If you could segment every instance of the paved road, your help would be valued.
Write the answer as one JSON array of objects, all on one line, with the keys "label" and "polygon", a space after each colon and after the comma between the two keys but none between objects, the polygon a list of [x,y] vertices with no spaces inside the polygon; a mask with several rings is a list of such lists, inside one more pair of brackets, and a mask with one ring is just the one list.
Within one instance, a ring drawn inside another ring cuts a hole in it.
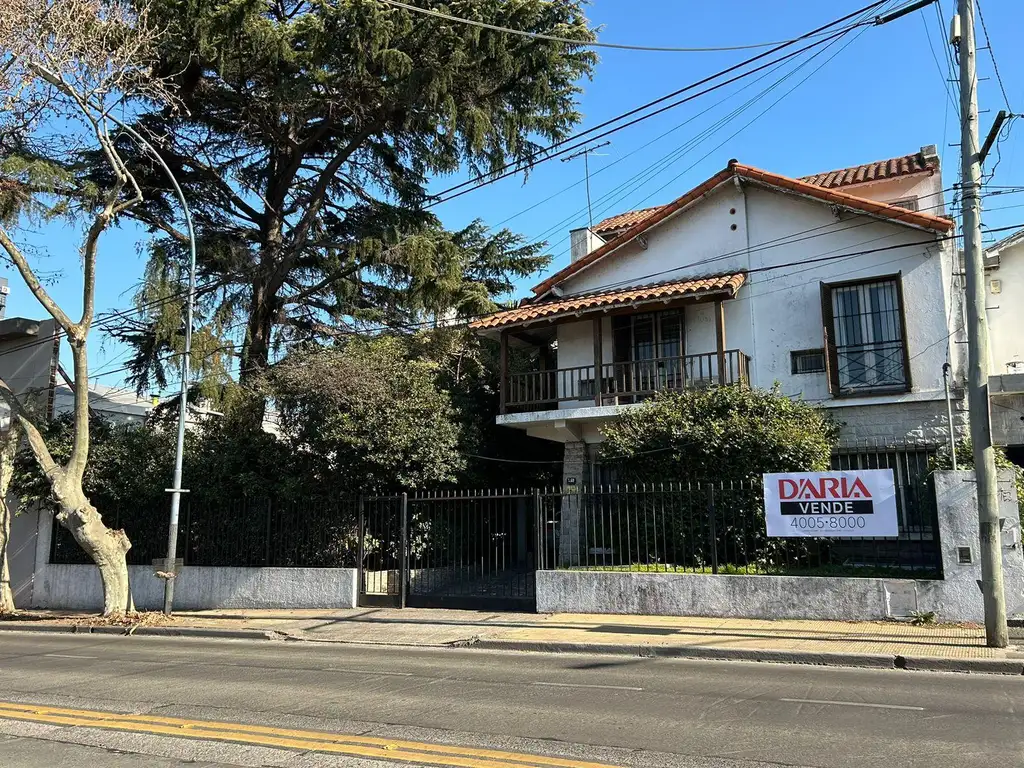
[{"label": "paved road", "polygon": [[[449,754],[472,755],[474,749],[561,757],[569,768],[584,762],[653,768],[752,768],[768,764],[822,768],[983,766],[1024,767],[1024,678],[654,659],[284,643],[29,634],[3,634],[0,641],[0,764],[6,768],[40,768],[78,763],[113,768],[224,765],[393,767],[396,763],[355,754],[344,744],[328,755],[307,742],[282,748],[280,729],[251,734],[249,725],[236,738],[182,739],[177,732],[205,733],[230,723],[347,734],[354,739],[409,743],[457,745]],[[143,723],[97,722],[95,711],[144,713]],[[462,758],[440,765],[509,766],[506,758]],[[60,715],[42,708],[17,708],[17,702],[62,707],[79,713]],[[177,718],[211,723],[184,726]],[[378,745],[382,756],[398,756]]]}]

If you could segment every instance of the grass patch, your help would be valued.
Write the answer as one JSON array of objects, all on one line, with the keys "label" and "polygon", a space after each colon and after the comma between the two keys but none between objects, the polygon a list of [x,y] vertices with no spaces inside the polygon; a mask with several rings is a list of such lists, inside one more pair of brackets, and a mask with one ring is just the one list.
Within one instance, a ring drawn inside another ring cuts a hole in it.
[{"label": "grass patch", "polygon": [[[831,577],[883,578],[896,579],[917,579],[928,580],[942,578],[939,573],[930,569],[911,570],[906,568],[892,567],[846,565],[825,565],[812,567],[786,566],[739,565],[727,563],[719,565],[718,575],[745,575]],[[657,573],[700,574],[712,575],[711,565],[696,567],[667,564],[652,564],[636,563],[625,565],[597,566],[582,566],[569,568],[566,570],[577,570],[607,572],[634,572]]]}]

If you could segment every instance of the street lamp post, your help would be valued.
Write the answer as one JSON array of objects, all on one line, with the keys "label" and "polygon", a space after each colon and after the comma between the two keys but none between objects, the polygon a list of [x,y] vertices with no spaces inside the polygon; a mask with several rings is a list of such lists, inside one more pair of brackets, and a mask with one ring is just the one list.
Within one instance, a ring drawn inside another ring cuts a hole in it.
[{"label": "street lamp post", "polygon": [[170,615],[173,605],[175,566],[181,494],[188,491],[181,487],[182,477],[184,441],[187,416],[187,404],[194,309],[196,290],[196,241],[191,213],[185,197],[176,178],[164,160],[152,145],[132,127],[112,117],[114,122],[153,155],[170,181],[181,203],[185,218],[189,243],[190,258],[189,285],[186,313],[184,348],[181,357],[181,372],[180,401],[172,488],[166,489],[171,495],[171,503],[166,562],[167,575],[165,580],[163,612]]}]

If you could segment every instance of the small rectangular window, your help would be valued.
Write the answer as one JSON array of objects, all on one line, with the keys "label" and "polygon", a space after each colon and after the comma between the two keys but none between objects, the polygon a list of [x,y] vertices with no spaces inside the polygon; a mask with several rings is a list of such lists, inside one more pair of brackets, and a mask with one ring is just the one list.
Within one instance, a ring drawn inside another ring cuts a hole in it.
[{"label": "small rectangular window", "polygon": [[801,374],[822,373],[826,371],[825,354],[824,349],[810,349],[810,350],[791,351],[791,370],[792,374]]}]

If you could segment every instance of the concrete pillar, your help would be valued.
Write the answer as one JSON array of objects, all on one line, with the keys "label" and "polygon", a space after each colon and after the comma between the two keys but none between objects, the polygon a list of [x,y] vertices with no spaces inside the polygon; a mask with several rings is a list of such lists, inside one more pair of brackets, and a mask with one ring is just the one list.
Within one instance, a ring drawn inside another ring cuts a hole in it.
[{"label": "concrete pillar", "polygon": [[[941,619],[981,622],[984,618],[984,608],[979,584],[981,576],[978,510],[974,472],[970,471],[936,471],[934,475],[943,576],[942,582],[933,582],[931,586],[942,589],[942,594],[921,601],[928,610],[935,610]],[[1022,554],[1021,525],[1012,470],[1001,468],[998,472],[998,497],[1002,531],[1002,554],[1007,610],[1011,616],[1024,611],[1024,558]]]},{"label": "concrete pillar", "polygon": [[559,550],[558,565],[565,567],[582,564],[585,560],[585,544],[583,537],[579,491],[588,479],[588,467],[587,446],[583,441],[565,443],[563,466],[562,498],[559,531]]}]

